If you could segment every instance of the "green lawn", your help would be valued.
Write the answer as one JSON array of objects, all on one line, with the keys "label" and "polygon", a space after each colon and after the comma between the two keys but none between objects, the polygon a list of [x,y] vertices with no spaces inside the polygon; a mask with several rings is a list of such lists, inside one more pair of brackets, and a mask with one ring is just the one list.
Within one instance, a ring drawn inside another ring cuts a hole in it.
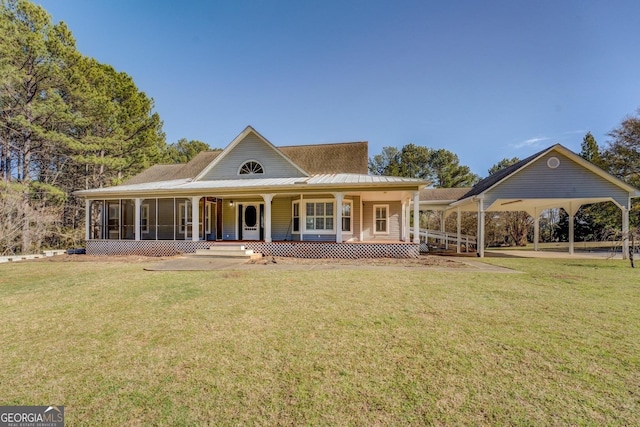
[{"label": "green lawn", "polygon": [[236,425],[240,424],[333,425],[515,425],[640,425],[640,269],[632,270],[627,262],[608,260],[491,259],[491,263],[520,270],[525,274],[426,271],[408,267],[406,271],[361,270],[285,272],[216,271],[210,272],[146,272],[140,263],[98,262],[26,262],[0,265],[0,405],[64,405],[68,425]]}]

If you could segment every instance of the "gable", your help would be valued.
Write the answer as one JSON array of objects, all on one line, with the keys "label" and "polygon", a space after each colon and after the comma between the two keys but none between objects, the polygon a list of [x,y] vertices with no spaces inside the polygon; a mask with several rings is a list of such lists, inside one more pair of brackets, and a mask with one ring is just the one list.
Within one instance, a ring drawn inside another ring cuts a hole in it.
[{"label": "gable", "polygon": [[[226,148],[219,157],[214,160],[196,179],[201,180],[249,179],[261,178],[282,178],[307,176],[302,169],[298,167],[282,153],[251,128],[247,128],[243,133]],[[258,162],[262,167],[264,173],[257,175],[243,175],[238,173],[242,165],[249,161]]]},{"label": "gable", "polygon": [[[626,205],[629,197],[629,192],[567,156],[556,150],[552,149],[540,157],[494,186],[485,192],[485,204],[487,208],[498,199],[549,199],[604,198],[611,197],[622,205]],[[559,160],[558,167],[552,168],[547,164],[552,157]]]}]

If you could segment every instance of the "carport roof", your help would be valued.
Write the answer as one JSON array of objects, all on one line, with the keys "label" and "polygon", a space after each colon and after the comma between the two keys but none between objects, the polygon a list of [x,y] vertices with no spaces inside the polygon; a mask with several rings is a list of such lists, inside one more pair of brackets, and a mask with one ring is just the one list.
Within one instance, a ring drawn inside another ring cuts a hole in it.
[{"label": "carport roof", "polygon": [[[528,157],[482,180],[451,205],[452,208],[474,203],[477,199],[482,198],[484,194],[502,184],[518,173],[549,153],[555,151],[567,157],[592,173],[600,177],[628,193],[630,198],[635,197],[640,197],[640,191],[634,187],[601,169],[560,144],[555,144]],[[543,198],[529,199],[518,199],[506,200],[502,205],[504,210],[529,210],[532,206],[541,207],[558,207],[558,198],[551,198],[547,199]],[[598,202],[608,200],[599,196],[575,198],[582,204]],[[491,210],[502,210],[497,207]]]}]

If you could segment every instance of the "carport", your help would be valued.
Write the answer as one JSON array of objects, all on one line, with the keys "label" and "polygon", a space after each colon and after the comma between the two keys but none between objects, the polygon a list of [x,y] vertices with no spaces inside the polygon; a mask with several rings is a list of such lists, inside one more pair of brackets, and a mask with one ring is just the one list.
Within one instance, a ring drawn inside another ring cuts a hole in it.
[{"label": "carport", "polygon": [[[623,247],[623,258],[627,259],[629,255],[629,213],[632,198],[640,197],[640,191],[587,161],[560,144],[556,144],[492,175],[477,184],[457,201],[449,205],[448,213],[458,212],[458,234],[460,234],[460,212],[477,212],[478,224],[477,228],[478,256],[484,257],[485,227],[485,213],[490,212],[513,211],[525,211],[534,218],[534,250],[538,250],[540,215],[544,209],[563,208],[569,216],[569,253],[574,254],[574,217],[581,205],[611,201],[620,208],[622,217]],[[460,253],[460,241],[456,247]]]}]

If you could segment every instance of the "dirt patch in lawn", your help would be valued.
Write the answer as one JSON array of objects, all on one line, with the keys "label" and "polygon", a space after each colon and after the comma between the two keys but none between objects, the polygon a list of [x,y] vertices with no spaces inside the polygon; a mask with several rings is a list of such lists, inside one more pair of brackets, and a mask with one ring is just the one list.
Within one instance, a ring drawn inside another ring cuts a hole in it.
[{"label": "dirt patch in lawn", "polygon": [[428,255],[421,255],[417,258],[409,259],[382,258],[340,259],[310,259],[279,257],[264,257],[258,260],[250,261],[183,255],[168,257],[153,257],[133,255],[59,255],[52,257],[43,258],[22,262],[51,262],[55,263],[78,262],[138,264],[148,264],[143,269],[166,271],[247,270],[318,270],[372,268],[393,269],[403,269],[407,268],[458,271],[478,271],[515,273],[516,271],[483,263],[474,259]]}]

